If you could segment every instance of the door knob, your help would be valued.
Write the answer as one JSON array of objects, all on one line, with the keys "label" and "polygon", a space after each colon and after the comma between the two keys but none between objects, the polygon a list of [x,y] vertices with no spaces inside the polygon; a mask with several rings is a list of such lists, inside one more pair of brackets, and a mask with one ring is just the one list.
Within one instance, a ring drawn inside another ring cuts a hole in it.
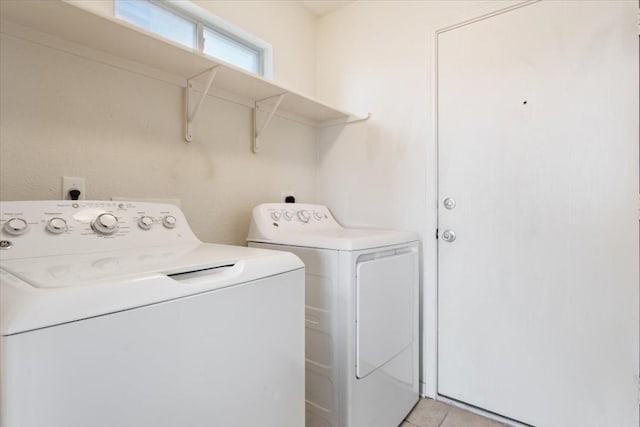
[{"label": "door knob", "polygon": [[443,200],[443,204],[446,209],[451,210],[455,208],[456,207],[456,203],[455,199],[447,197]]},{"label": "door knob", "polygon": [[456,235],[454,231],[452,230],[445,230],[442,234],[442,236],[443,240],[447,242],[451,242],[455,241],[456,237]]}]

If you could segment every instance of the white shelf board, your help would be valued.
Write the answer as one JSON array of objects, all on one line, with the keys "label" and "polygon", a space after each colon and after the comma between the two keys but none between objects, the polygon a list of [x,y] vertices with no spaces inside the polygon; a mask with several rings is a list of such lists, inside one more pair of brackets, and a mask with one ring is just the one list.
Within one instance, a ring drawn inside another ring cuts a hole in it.
[{"label": "white shelf board", "polygon": [[[318,124],[340,120],[359,120],[364,118],[341,110],[223,62],[204,55],[197,51],[183,46],[145,31],[115,18],[96,14],[81,7],[59,0],[0,0],[0,18],[69,41],[121,58],[141,64],[185,79],[189,79],[216,65],[219,69],[212,86],[258,102],[287,92],[280,109]],[[269,105],[269,101],[263,103]]]}]

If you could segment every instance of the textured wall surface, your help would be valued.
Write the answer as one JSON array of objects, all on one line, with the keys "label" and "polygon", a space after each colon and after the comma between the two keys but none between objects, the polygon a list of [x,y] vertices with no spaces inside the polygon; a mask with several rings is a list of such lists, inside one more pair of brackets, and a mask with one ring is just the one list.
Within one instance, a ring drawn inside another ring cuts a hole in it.
[{"label": "textured wall surface", "polygon": [[[281,190],[294,190],[300,201],[312,201],[315,195],[316,130],[310,126],[276,116],[261,139],[263,148],[259,155],[251,153],[251,109],[244,105],[207,96],[195,124],[193,143],[185,143],[183,135],[183,87],[171,81],[155,78],[110,64],[45,46],[2,33],[0,51],[0,200],[60,199],[62,176],[86,177],[87,199],[107,199],[114,197],[179,199],[194,231],[203,240],[225,243],[244,244],[252,207],[258,203],[279,200]],[[304,69],[315,65],[302,56],[295,65],[296,56],[286,59],[287,69]],[[308,37],[307,28],[289,27],[290,37],[302,45]],[[301,88],[311,90],[312,83],[296,82]],[[273,17],[270,25],[284,31]],[[284,5],[284,12],[287,17],[291,5]]]}]

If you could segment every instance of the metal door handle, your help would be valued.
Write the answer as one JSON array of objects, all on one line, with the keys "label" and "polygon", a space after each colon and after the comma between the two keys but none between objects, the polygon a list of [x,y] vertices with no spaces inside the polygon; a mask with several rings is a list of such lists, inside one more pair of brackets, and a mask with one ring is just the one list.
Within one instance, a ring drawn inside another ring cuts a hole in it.
[{"label": "metal door handle", "polygon": [[444,232],[443,230],[442,236],[443,240],[447,242],[451,242],[455,241],[456,237],[456,233],[452,230],[445,230]]},{"label": "metal door handle", "polygon": [[451,210],[455,208],[456,207],[456,203],[455,199],[448,197],[443,200],[443,204],[446,209]]}]

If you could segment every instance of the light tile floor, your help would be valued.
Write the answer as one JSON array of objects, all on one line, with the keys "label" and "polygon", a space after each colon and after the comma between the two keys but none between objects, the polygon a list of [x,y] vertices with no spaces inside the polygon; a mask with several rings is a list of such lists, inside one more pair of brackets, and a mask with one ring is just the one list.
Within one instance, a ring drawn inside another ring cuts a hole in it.
[{"label": "light tile floor", "polygon": [[459,408],[440,402],[435,401],[431,399],[421,399],[404,421],[399,427],[504,427],[505,425]]}]

